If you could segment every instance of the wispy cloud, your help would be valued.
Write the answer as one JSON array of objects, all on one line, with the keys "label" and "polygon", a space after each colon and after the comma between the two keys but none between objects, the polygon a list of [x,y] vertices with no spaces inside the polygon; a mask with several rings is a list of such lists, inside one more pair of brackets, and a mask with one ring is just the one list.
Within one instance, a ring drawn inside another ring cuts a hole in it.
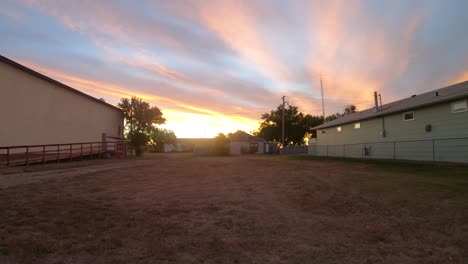
[{"label": "wispy cloud", "polygon": [[[135,95],[142,97],[161,107],[170,118],[168,126],[176,129],[178,134],[188,136],[190,131],[200,136],[242,128],[248,131],[257,128],[260,114],[278,106],[281,96],[286,95],[290,103],[311,114],[321,114],[320,81],[322,77],[325,92],[326,112],[330,114],[342,110],[347,104],[356,104],[360,110],[372,105],[372,92],[378,90],[389,101],[467,79],[468,53],[464,44],[468,42],[468,35],[464,34],[468,25],[468,18],[463,11],[468,7],[467,3],[454,1],[441,3],[435,1],[383,2],[355,0],[349,1],[299,1],[288,2],[265,0],[243,1],[222,0],[211,2],[192,0],[122,2],[94,1],[25,0],[18,2],[8,2],[0,7],[0,32],[5,39],[0,48],[5,55],[21,59],[52,76],[92,95],[105,98],[114,103],[121,97]],[[198,129],[186,129],[198,122]]]}]

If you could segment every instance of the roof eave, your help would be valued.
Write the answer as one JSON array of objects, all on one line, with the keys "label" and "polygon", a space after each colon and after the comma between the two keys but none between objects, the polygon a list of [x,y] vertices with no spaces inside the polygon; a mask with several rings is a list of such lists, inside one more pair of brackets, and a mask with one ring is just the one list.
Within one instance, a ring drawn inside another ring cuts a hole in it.
[{"label": "roof eave", "polygon": [[450,97],[445,98],[437,101],[426,103],[421,104],[413,107],[391,111],[374,115],[370,117],[366,118],[358,119],[341,123],[331,125],[327,126],[324,124],[315,127],[310,130],[313,130],[322,129],[334,127],[347,124],[353,123],[355,122],[368,120],[381,117],[404,112],[411,110],[413,110],[430,106],[448,102],[449,101],[455,100],[463,98],[468,98],[468,94],[461,94],[463,95],[458,95]]},{"label": "roof eave", "polygon": [[32,75],[38,78],[53,84],[61,87],[70,91],[86,97],[106,106],[110,107],[123,113],[123,110],[117,107],[92,96],[78,90],[60,82],[42,74],[25,66],[5,57],[1,55],[0,56],[0,62],[3,62],[20,70],[27,73]]}]

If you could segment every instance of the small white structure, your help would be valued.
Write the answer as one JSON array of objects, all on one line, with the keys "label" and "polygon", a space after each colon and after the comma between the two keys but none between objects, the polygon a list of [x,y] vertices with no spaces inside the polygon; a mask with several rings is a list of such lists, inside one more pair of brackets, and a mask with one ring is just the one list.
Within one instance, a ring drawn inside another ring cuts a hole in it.
[{"label": "small white structure", "polygon": [[269,150],[265,150],[265,147],[270,147],[264,139],[251,135],[242,131],[238,131],[231,137],[231,141],[229,147],[229,155],[252,154],[264,154],[265,152],[269,152]]}]

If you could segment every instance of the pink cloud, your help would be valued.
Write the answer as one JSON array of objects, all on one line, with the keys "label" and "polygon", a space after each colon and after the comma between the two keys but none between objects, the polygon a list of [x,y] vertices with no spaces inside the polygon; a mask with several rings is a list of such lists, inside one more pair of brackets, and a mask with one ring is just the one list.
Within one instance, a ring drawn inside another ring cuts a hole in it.
[{"label": "pink cloud", "polygon": [[[229,114],[223,113],[228,108],[220,106],[218,110],[211,108],[176,100],[169,97],[159,96],[149,93],[145,93],[110,83],[81,78],[70,74],[55,70],[49,69],[27,61],[20,61],[20,63],[29,67],[50,77],[58,80],[64,83],[98,98],[103,97],[110,103],[116,104],[122,98],[127,97],[136,96],[162,108],[164,114],[170,121],[165,127],[180,130],[175,132],[180,136],[186,137],[190,137],[190,133],[186,133],[180,128],[187,128],[187,122],[198,124],[198,132],[209,127],[209,131],[203,135],[200,134],[196,136],[206,136],[210,137],[215,135],[219,132],[233,132],[240,128],[249,131],[253,130],[257,127],[259,120],[254,118],[250,118],[234,114]],[[252,111],[252,109],[241,109],[244,111]]]},{"label": "pink cloud", "polygon": [[257,66],[258,69],[269,78],[280,83],[288,78],[290,74],[288,68],[280,63],[275,57],[274,53],[266,42],[261,38],[260,33],[257,29],[257,25],[254,19],[256,15],[249,6],[249,2],[235,1],[227,0],[225,1],[215,1],[206,5],[203,4],[199,6],[199,15],[200,23],[212,31],[241,57],[245,60],[250,62]]}]

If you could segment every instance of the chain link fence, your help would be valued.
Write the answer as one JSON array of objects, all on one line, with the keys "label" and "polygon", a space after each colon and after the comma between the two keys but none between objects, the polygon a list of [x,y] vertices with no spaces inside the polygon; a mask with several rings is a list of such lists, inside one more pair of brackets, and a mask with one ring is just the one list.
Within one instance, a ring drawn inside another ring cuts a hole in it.
[{"label": "chain link fence", "polygon": [[464,163],[468,163],[468,137],[466,138],[451,138],[441,139],[419,140],[394,141],[380,142],[374,142],[350,144],[336,145],[330,145],[310,144],[308,150],[309,155],[333,157],[344,157],[370,159],[414,160],[423,161],[458,162]]}]

